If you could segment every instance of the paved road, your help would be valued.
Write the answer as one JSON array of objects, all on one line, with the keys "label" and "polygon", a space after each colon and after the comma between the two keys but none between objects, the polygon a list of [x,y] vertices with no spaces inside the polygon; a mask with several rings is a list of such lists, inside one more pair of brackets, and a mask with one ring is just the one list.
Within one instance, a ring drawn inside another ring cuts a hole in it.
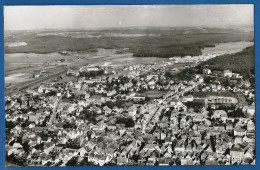
[{"label": "paved road", "polygon": [[[57,110],[62,99],[62,98],[66,93],[67,92],[62,92],[64,93],[60,96],[61,97],[57,99],[54,104],[53,112],[49,121],[50,124],[52,124],[56,123]],[[68,83],[65,88],[65,89],[68,88],[68,84],[69,85]]]},{"label": "paved road", "polygon": [[50,124],[56,123],[56,120],[57,110],[61,100],[62,100],[62,96],[63,97],[65,93],[63,93],[63,95],[59,98],[58,98],[54,104],[53,112],[49,121]]}]

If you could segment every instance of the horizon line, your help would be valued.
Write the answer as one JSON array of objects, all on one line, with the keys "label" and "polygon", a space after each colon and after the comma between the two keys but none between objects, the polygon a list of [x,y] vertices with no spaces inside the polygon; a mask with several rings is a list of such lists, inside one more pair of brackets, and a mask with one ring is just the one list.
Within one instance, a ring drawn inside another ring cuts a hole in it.
[{"label": "horizon line", "polygon": [[251,25],[239,25],[221,26],[132,26],[110,27],[105,27],[87,28],[51,28],[27,29],[4,29],[4,31],[42,31],[47,30],[45,31],[52,30],[97,30],[114,29],[127,29],[131,28],[136,29],[134,28],[138,29],[155,28],[225,28],[248,27],[252,27],[254,30],[254,23],[253,25],[249,24]]}]

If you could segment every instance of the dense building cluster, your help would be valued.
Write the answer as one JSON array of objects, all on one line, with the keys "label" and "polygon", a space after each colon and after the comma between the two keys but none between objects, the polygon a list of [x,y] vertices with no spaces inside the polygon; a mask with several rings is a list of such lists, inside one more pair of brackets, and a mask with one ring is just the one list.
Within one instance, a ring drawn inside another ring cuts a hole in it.
[{"label": "dense building cluster", "polygon": [[[254,88],[244,77],[229,70],[216,73],[204,68],[203,73],[194,75],[191,80],[174,80],[168,77],[166,73],[177,62],[176,58],[161,64],[136,64],[121,69],[129,73],[120,77],[115,74],[121,70],[95,65],[87,65],[76,70],[68,70],[67,75],[76,77],[76,81],[62,82],[58,79],[54,81],[42,83],[39,87],[14,94],[5,97],[6,125],[6,161],[15,162],[21,165],[49,166],[116,165],[219,165],[242,164],[255,164],[255,123]],[[232,86],[232,82],[236,82],[236,86]]]}]

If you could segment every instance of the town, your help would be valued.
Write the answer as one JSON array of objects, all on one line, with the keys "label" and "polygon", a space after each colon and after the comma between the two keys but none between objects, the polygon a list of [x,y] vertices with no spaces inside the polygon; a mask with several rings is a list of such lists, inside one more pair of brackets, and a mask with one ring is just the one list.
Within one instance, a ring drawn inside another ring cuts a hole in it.
[{"label": "town", "polygon": [[[14,162],[22,166],[79,166],[134,165],[214,165],[255,164],[255,87],[243,76],[230,70],[213,71],[205,66],[202,72],[191,75],[191,80],[180,80],[172,78],[174,74],[178,74],[180,70],[172,67],[182,63],[184,71],[195,67],[191,63],[207,60],[216,56],[214,55],[207,58],[199,56],[195,57],[171,57],[168,62],[158,63],[136,64],[119,68],[94,64],[88,64],[76,69],[68,67],[66,76],[75,78],[69,81],[61,81],[66,77],[58,77],[53,81],[47,81],[34,88],[29,88],[11,95],[5,96],[6,142],[6,161]],[[124,70],[125,75],[116,75]]]}]

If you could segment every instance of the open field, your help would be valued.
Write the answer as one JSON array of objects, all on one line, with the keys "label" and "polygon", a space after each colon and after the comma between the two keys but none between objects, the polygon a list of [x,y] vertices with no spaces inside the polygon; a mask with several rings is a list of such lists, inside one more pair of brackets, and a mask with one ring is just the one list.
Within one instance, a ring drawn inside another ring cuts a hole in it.
[{"label": "open field", "polygon": [[210,96],[216,96],[231,97],[236,97],[234,93],[228,91],[225,91],[221,92],[203,92],[195,93],[193,96],[196,98],[204,98]]},{"label": "open field", "polygon": [[142,93],[138,93],[137,95],[143,96],[155,99],[160,98],[167,93],[167,91],[163,91],[153,90],[154,91],[149,91]]},{"label": "open field", "polygon": [[245,98],[243,94],[239,92],[235,93],[235,94],[238,100],[241,105],[248,105],[248,103]]},{"label": "open field", "polygon": [[59,76],[63,75],[64,76],[66,72],[66,70],[63,70],[59,72],[55,72],[50,75],[47,76],[42,78],[32,79],[22,81],[18,82],[16,81],[12,81],[12,84],[5,87],[5,94],[8,95],[12,93],[14,93],[18,91],[24,90],[28,88],[32,88],[39,85],[44,82],[48,81],[52,81]]},{"label": "open field", "polygon": [[241,41],[237,42],[231,42],[215,44],[215,47],[209,47],[202,49],[202,55],[213,54],[227,54],[236,53],[241,51],[246,47],[248,47],[254,45],[254,42],[250,42]]}]

